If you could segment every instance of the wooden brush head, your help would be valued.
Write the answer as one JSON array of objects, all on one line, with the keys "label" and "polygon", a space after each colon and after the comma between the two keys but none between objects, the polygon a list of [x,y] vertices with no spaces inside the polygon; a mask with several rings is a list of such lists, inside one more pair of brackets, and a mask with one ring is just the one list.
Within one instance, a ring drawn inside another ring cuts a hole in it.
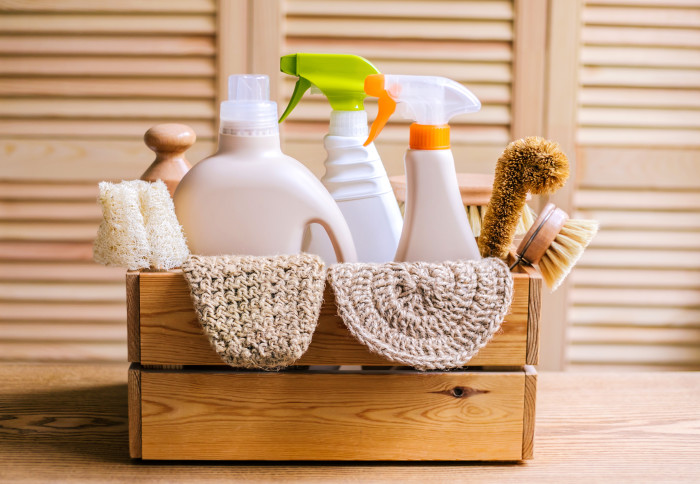
[{"label": "wooden brush head", "polygon": [[530,265],[535,265],[540,261],[559,233],[566,222],[569,218],[566,212],[558,208],[553,203],[548,203],[539,215],[532,226],[525,235],[522,240],[516,251],[517,255],[517,262],[524,262]]}]

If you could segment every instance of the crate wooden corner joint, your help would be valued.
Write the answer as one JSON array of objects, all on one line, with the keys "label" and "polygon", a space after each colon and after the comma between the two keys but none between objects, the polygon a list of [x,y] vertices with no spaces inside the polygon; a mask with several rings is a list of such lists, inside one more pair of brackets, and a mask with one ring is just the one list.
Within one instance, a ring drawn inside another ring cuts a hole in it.
[{"label": "crate wooden corner joint", "polygon": [[349,334],[338,316],[332,291],[327,287],[316,333],[307,352],[297,365],[362,365],[363,371],[292,370],[277,372],[238,371],[223,364],[201,331],[182,272],[128,272],[126,278],[128,315],[129,397],[130,456],[145,459],[212,460],[491,460],[514,461],[532,458],[536,379],[536,373],[532,367],[538,360],[538,331],[541,278],[533,269],[514,273],[514,300],[498,334],[460,371],[442,372],[372,369],[393,364],[369,351]]}]

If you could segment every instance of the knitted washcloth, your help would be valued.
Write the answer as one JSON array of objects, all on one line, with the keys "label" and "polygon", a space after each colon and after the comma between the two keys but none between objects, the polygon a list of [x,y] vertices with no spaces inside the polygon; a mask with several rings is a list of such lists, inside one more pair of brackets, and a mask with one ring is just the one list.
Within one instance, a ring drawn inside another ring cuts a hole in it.
[{"label": "knitted washcloth", "polygon": [[310,344],[317,322],[322,302],[325,282],[325,267],[318,256],[303,254],[268,257],[240,256],[190,256],[182,268],[190,289],[195,308],[203,328],[211,344],[223,361],[232,366],[251,368],[274,369],[289,365],[302,356]]},{"label": "knitted washcloth", "polygon": [[419,369],[443,369],[461,367],[484,346],[499,328],[510,307],[513,293],[513,280],[507,265],[499,259],[492,258],[479,261],[462,261],[438,263],[417,262],[413,263],[394,262],[382,264],[338,264],[329,268],[329,278],[334,290],[339,314],[352,334],[372,351],[392,361],[412,366]]}]

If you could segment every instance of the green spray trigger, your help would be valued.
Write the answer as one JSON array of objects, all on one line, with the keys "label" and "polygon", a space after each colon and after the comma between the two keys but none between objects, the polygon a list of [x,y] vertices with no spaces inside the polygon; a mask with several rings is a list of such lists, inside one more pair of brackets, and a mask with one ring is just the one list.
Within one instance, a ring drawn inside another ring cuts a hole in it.
[{"label": "green spray trigger", "polygon": [[280,70],[285,73],[299,77],[288,105],[280,118],[280,124],[290,114],[310,87],[315,86],[327,97],[333,110],[344,111],[360,111],[364,109],[363,101],[366,96],[364,89],[364,81],[367,75],[380,73],[370,62],[360,56],[339,54],[320,54],[298,53],[280,57]]}]

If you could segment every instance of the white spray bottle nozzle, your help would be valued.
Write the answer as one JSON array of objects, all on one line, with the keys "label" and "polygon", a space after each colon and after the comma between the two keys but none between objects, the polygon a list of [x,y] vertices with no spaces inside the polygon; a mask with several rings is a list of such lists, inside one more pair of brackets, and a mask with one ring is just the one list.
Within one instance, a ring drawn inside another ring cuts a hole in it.
[{"label": "white spray bottle nozzle", "polygon": [[481,104],[477,97],[464,86],[452,80],[442,77],[430,76],[389,75],[376,74],[368,76],[365,81],[365,91],[368,95],[379,98],[379,111],[373,124],[366,144],[374,140],[384,126],[395,109],[397,103],[402,103],[402,114],[420,125],[437,126],[446,125],[453,116],[464,113],[476,112],[480,110]]}]

